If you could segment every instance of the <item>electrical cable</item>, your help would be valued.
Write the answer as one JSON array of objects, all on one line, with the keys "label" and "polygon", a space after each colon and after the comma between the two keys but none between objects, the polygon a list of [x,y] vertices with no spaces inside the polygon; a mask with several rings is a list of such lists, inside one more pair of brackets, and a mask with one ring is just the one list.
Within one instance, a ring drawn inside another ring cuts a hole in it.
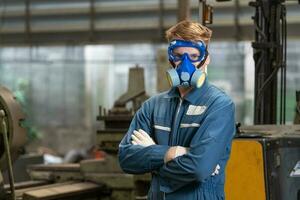
[{"label": "electrical cable", "polygon": [[284,70],[284,95],[284,100],[283,104],[284,108],[283,113],[283,122],[285,125],[286,117],[286,78],[287,62],[287,30],[286,13],[286,7],[284,7],[283,14],[283,36],[284,40],[283,41],[283,51],[284,64],[283,62]]},{"label": "electrical cable", "polygon": [[[279,119],[280,124],[283,124],[283,118],[282,120],[283,114],[283,83],[284,85],[283,80],[284,71],[283,62],[283,49],[282,47],[280,50],[281,65],[282,65],[280,72],[281,70],[280,77],[280,121]],[[282,44],[283,46],[284,35],[282,34],[283,32],[283,23],[282,10],[281,11],[280,20],[281,24],[280,31],[281,32],[280,45],[283,47]],[[282,9],[284,8],[280,8]]]}]

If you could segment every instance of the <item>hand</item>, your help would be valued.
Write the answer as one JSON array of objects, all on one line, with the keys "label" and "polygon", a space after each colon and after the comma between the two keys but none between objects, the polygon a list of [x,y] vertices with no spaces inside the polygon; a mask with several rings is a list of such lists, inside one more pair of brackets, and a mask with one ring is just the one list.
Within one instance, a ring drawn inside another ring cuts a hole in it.
[{"label": "hand", "polygon": [[190,149],[185,147],[179,146],[173,146],[171,147],[170,147],[168,151],[166,153],[164,158],[164,162],[166,163],[176,158],[177,157],[181,156],[188,153],[188,149]]},{"label": "hand", "polygon": [[219,173],[220,168],[219,163],[215,168],[215,170],[212,174],[212,176],[218,175]]},{"label": "hand", "polygon": [[135,145],[140,145],[146,147],[151,145],[155,145],[155,143],[152,139],[149,134],[147,134],[144,130],[140,129],[138,131],[134,130],[132,135],[131,136],[132,140],[132,144]]}]

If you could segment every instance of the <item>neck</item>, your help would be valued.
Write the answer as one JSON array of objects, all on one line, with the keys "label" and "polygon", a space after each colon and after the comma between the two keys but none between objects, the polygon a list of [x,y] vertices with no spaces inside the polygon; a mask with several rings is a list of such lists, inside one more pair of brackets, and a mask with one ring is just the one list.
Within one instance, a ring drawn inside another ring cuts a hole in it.
[{"label": "neck", "polygon": [[185,96],[187,94],[192,90],[192,87],[179,87],[181,86],[178,87],[181,98]]}]

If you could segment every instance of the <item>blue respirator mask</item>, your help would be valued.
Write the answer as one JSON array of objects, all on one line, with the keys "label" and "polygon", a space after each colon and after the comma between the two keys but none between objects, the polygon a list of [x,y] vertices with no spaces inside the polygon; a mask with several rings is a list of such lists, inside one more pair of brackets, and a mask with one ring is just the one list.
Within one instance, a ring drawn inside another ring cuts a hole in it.
[{"label": "blue respirator mask", "polygon": [[[167,77],[169,82],[172,87],[182,86],[187,87],[194,86],[192,87],[200,88],[204,82],[206,77],[206,73],[197,68],[203,65],[207,57],[208,53],[206,49],[205,43],[201,41],[197,42],[186,41],[182,40],[174,40],[169,44],[168,51],[169,60],[173,67],[167,71]],[[192,54],[184,53],[183,55],[179,55],[175,50],[180,47],[191,47],[197,49],[199,52],[199,54]],[[180,61],[179,65],[175,67],[175,62],[177,62]],[[193,64],[200,61],[200,64],[196,66]]]}]

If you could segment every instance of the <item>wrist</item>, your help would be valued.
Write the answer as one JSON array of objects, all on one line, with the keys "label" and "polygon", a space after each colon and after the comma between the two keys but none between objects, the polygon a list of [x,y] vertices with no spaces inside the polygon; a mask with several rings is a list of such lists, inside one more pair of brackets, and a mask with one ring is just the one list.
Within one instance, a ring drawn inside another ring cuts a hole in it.
[{"label": "wrist", "polygon": [[166,163],[176,158],[177,157],[182,156],[188,153],[189,148],[184,147],[180,146],[174,146],[170,147],[168,151],[166,153],[164,158],[164,162]]},{"label": "wrist", "polygon": [[173,159],[174,159],[174,157],[176,153],[176,148],[177,147],[173,146],[169,148],[166,153],[164,157],[164,162],[166,163]]}]

